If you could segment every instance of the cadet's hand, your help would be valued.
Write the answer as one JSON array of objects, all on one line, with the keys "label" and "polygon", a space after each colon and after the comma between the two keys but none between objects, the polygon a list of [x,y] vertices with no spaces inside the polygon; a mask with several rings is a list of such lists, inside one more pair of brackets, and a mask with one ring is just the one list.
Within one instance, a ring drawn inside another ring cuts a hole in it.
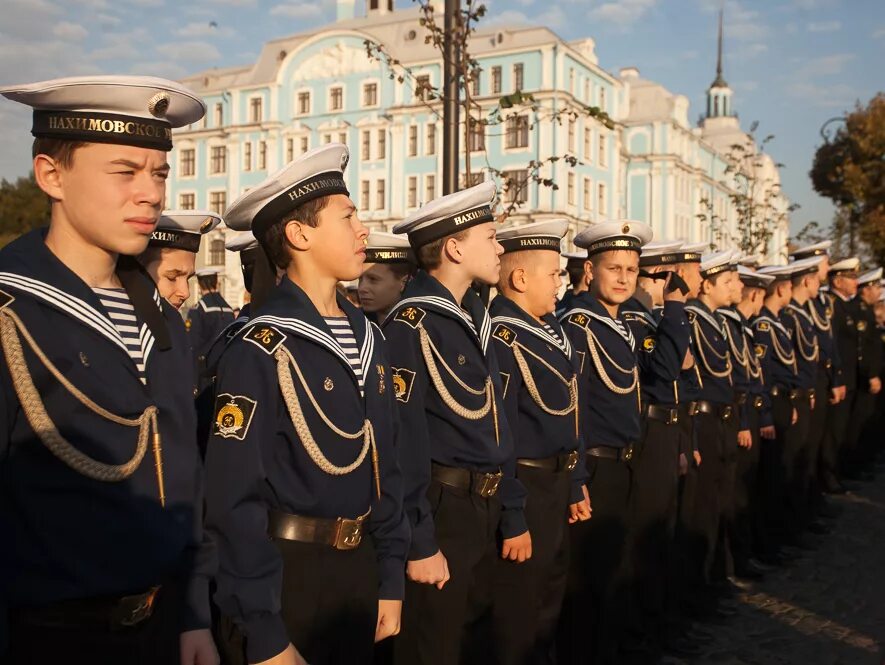
[{"label": "cadet's hand", "polygon": [[739,447],[747,449],[751,449],[752,445],[752,436],[750,430],[742,430],[738,432],[738,443]]},{"label": "cadet's hand", "polygon": [[680,453],[678,459],[678,472],[680,476],[686,475],[688,471],[688,461],[685,453]]},{"label": "cadet's hand", "polygon": [[583,499],[576,503],[570,504],[569,509],[568,523],[572,524],[578,521],[585,521],[591,518],[592,510],[590,503],[589,496],[586,485],[582,485]]},{"label": "cadet's hand", "polygon": [[776,435],[775,427],[772,425],[760,428],[760,437],[769,440],[775,439]]},{"label": "cadet's hand", "polygon": [[502,550],[501,555],[502,559],[507,559],[521,563],[531,558],[532,554],[532,549],[531,536],[529,531],[525,531],[523,534],[503,540]]},{"label": "cadet's hand", "polygon": [[432,584],[436,585],[438,589],[442,589],[445,584],[450,578],[446,557],[439,551],[430,557],[424,559],[409,561],[406,568],[407,576],[413,581],[419,583]]},{"label": "cadet's hand", "polygon": [[830,404],[835,405],[844,400],[846,394],[847,388],[844,386],[839,386],[831,389],[831,393]]},{"label": "cadet's hand", "polygon": [[810,409],[813,411],[815,407],[816,402],[815,401],[815,396],[811,396],[810,399]]},{"label": "cadet's hand", "polygon": [[791,425],[797,424],[796,423],[798,419],[798,413],[797,411],[794,407],[792,410],[791,421]]},{"label": "cadet's hand", "polygon": [[218,665],[220,659],[210,630],[206,629],[186,631],[180,635],[180,651],[181,665]]},{"label": "cadet's hand", "polygon": [[698,450],[694,450],[693,453],[693,458],[696,466],[700,466],[702,462],[702,458],[700,453]]},{"label": "cadet's hand", "polygon": [[388,637],[394,636],[400,633],[401,619],[402,601],[398,600],[389,600],[379,599],[378,608],[378,615],[376,627],[375,638],[376,643]]},{"label": "cadet's hand", "polygon": [[881,390],[881,379],[878,377],[874,377],[869,380],[869,392],[874,395],[877,395]]},{"label": "cadet's hand", "polygon": [[838,392],[839,397],[838,401],[840,402],[845,400],[847,396],[847,386],[843,385],[834,389]]},{"label": "cadet's hand", "polygon": [[269,659],[252,665],[308,665],[307,661],[303,658],[291,643],[290,643],[285,650],[276,656]]},{"label": "cadet's hand", "polygon": [[694,365],[694,359],[693,355],[690,350],[687,350],[682,364],[682,370],[686,370],[691,369]]}]

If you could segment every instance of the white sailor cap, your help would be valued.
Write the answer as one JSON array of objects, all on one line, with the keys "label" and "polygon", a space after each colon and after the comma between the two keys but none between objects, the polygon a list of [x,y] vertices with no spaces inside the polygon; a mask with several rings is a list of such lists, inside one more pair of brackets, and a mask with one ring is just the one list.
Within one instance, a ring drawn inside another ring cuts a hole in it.
[{"label": "white sailor cap", "polygon": [[764,275],[773,276],[775,281],[791,279],[794,277],[817,272],[819,266],[823,259],[821,255],[801,259],[784,265],[776,265],[759,267],[758,272]]},{"label": "white sailor cap", "polygon": [[561,241],[568,229],[568,221],[564,219],[557,219],[532,223],[519,226],[509,226],[497,231],[497,239],[504,249],[504,253],[529,250],[551,250],[559,253],[561,248]]},{"label": "white sailor cap", "polygon": [[733,255],[733,250],[722,250],[702,255],[700,270],[703,278],[707,279],[719,273],[736,269],[731,263],[731,258]]},{"label": "white sailor cap", "polygon": [[241,265],[248,265],[254,262],[263,252],[263,250],[254,236],[249,230],[228,238],[225,243],[225,248],[230,251],[239,253],[240,257]]},{"label": "white sailor cap", "polygon": [[747,256],[744,252],[738,249],[734,249],[736,250],[732,250],[732,255],[729,261],[733,269],[737,269],[736,268]]},{"label": "white sailor cap", "polygon": [[882,279],[883,270],[882,266],[866,272],[858,277],[858,287],[866,286],[870,284],[878,282]]},{"label": "white sailor cap", "polygon": [[407,238],[391,233],[376,231],[370,231],[366,241],[366,252],[365,263],[417,263]]},{"label": "white sailor cap", "polygon": [[739,278],[744,285],[749,287],[766,289],[774,280],[775,276],[763,274],[744,265],[738,264],[737,271]]},{"label": "white sailor cap", "polygon": [[860,259],[856,257],[850,257],[830,264],[828,275],[833,276],[841,274],[856,274],[860,266]]},{"label": "white sailor cap", "polygon": [[813,256],[823,255],[827,254],[832,244],[831,240],[824,241],[797,248],[790,253],[790,259],[798,259]]},{"label": "white sailor cap", "polygon": [[194,253],[199,252],[201,237],[218,226],[222,221],[222,217],[211,211],[171,210],[162,213],[155,229],[150,237],[149,246],[184,250]]},{"label": "white sailor cap", "polygon": [[686,242],[680,247],[680,251],[683,255],[683,263],[700,263],[703,255],[709,251],[709,243],[703,242],[690,243]]},{"label": "white sailor cap", "polygon": [[172,149],[172,129],[190,124],[202,118],[206,110],[204,102],[194,93],[178,83],[160,78],[137,76],[83,76],[63,78],[33,83],[0,87],[0,94],[11,100],[33,107],[33,123],[31,133],[36,137],[97,143],[112,143],[168,151]]},{"label": "white sailor cap", "polygon": [[496,185],[490,180],[470,188],[435,199],[425,204],[407,218],[393,227],[394,234],[408,234],[409,242],[413,248],[418,248],[439,239],[483,223],[496,221],[492,210],[497,191]]},{"label": "white sailor cap", "polygon": [[214,267],[203,267],[196,270],[195,275],[198,277],[205,277],[216,276],[224,272],[224,268],[216,266]]},{"label": "white sailor cap", "polygon": [[224,213],[225,222],[231,228],[238,231],[251,230],[260,242],[268,229],[298,207],[312,200],[334,194],[350,195],[342,175],[349,161],[349,152],[344,144],[330,143],[305,153],[236,199]]},{"label": "white sailor cap", "polygon": [[759,254],[753,255],[749,255],[745,254],[738,260],[738,264],[755,270],[762,262],[762,258]]},{"label": "white sailor cap", "polygon": [[600,252],[618,250],[631,250],[640,253],[642,248],[652,240],[653,236],[652,230],[646,223],[630,220],[619,220],[593,224],[578,234],[574,240],[574,245],[587,249],[588,257]]},{"label": "white sailor cap", "polygon": [[581,249],[574,251],[565,251],[561,252],[561,256],[566,259],[567,265],[582,264],[587,260],[587,251],[583,249]]},{"label": "white sailor cap", "polygon": [[682,263],[684,260],[681,250],[683,244],[680,240],[672,241],[659,240],[651,242],[642,247],[640,258],[640,267],[646,267],[662,265],[669,265]]}]

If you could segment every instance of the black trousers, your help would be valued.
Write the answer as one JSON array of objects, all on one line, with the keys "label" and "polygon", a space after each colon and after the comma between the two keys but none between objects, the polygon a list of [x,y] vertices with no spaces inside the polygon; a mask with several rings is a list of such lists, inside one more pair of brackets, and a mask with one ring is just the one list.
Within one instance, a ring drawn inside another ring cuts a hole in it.
[{"label": "black trousers", "polygon": [[761,530],[761,525],[756,523],[760,513],[758,486],[758,471],[760,455],[759,411],[750,404],[748,408],[749,429],[753,440],[750,449],[738,448],[736,454],[733,522],[730,531],[731,551],[735,570],[738,574],[745,569],[749,559],[753,556],[757,535]]},{"label": "black trousers", "polygon": [[525,514],[532,540],[532,556],[527,562],[519,563],[497,558],[494,571],[493,610],[494,639],[493,643],[494,661],[503,665],[538,665],[551,663],[555,629],[565,590],[565,578],[559,574],[559,566],[563,565],[563,556],[567,556],[567,521],[570,490],[570,473],[565,470],[557,472],[517,465],[517,476],[527,491]]},{"label": "black trousers", "polygon": [[816,512],[822,501],[822,493],[826,485],[824,460],[825,452],[825,442],[827,438],[828,421],[831,415],[831,407],[829,403],[830,391],[829,378],[824,367],[820,367],[818,374],[815,389],[815,407],[810,414],[808,430],[809,472],[809,509],[812,513]]},{"label": "black trousers", "polygon": [[728,577],[734,574],[734,562],[732,552],[736,515],[735,495],[737,478],[737,470],[739,449],[737,443],[737,435],[739,428],[739,420],[733,416],[728,420],[723,422],[722,455],[722,481],[719,488],[720,521],[712,577],[715,582],[722,582]]},{"label": "black trousers", "polygon": [[666,601],[673,585],[674,543],[677,512],[678,484],[678,459],[680,451],[681,434],[679,422],[669,425],[657,420],[646,419],[642,441],[631,465],[633,470],[633,485],[631,495],[631,527],[633,550],[633,585],[641,629],[650,637],[662,637],[661,633],[665,628]]},{"label": "black trousers", "polygon": [[5,656],[0,652],[0,662],[10,665],[44,665],[51,663],[102,665],[114,665],[121,663],[140,665],[180,665],[180,638],[182,603],[181,588],[168,586],[160,589],[155,601],[152,617],[132,627],[109,628],[107,624],[86,626],[76,608],[71,610],[69,621],[65,619],[64,604],[39,610],[36,614],[46,612],[46,616],[34,616],[35,612],[21,613],[14,609],[9,610],[9,651]]},{"label": "black trousers", "polygon": [[606,665],[618,662],[617,649],[625,628],[629,589],[628,520],[632,475],[629,465],[615,460],[588,456],[586,462],[589,476],[588,485],[593,514],[590,520],[572,525],[570,529],[571,562],[569,580],[557,633],[557,664]]},{"label": "black trousers", "polygon": [[[283,575],[281,589],[281,614],[291,642],[303,657],[312,665],[337,665],[345,663],[370,663],[372,659],[378,604],[378,576],[374,549],[369,539],[365,538],[356,550],[338,550],[326,545],[280,540],[276,541],[283,560]],[[218,644],[223,664],[246,665],[246,639],[229,618],[222,617],[218,630]]]},{"label": "black trousers", "polygon": [[782,462],[784,474],[785,521],[783,525],[783,531],[788,541],[794,539],[805,527],[809,520],[808,504],[807,500],[809,475],[807,469],[810,465],[808,439],[811,411],[809,399],[800,399],[792,402],[792,406],[797,412],[797,421],[787,428],[778,430],[776,434],[782,445]]},{"label": "black trousers", "polygon": [[452,665],[472,662],[473,653],[486,651],[490,637],[485,629],[490,624],[492,579],[499,550],[496,535],[500,514],[500,502],[496,497],[484,498],[474,493],[450,488],[433,480],[428,489],[428,495],[434,515],[435,533],[438,546],[446,558],[451,578],[440,591],[435,585],[413,583],[407,579],[401,633],[394,641],[394,662],[398,665]]},{"label": "black trousers", "polygon": [[848,444],[849,428],[857,392],[853,386],[848,386],[845,399],[832,407],[832,414],[828,435],[832,437],[838,463],[839,474],[843,474],[848,463],[848,452],[850,448]]},{"label": "black trousers", "polygon": [[878,396],[870,393],[867,385],[860,385],[856,393],[852,409],[846,442],[845,460],[848,467],[854,471],[862,469],[869,461],[871,457],[869,435],[869,424],[874,421]]}]

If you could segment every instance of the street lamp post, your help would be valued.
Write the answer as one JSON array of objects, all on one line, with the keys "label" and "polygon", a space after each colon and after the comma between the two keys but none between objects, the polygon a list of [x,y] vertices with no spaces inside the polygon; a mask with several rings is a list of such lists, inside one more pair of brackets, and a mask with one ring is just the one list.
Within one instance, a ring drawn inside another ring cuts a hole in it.
[{"label": "street lamp post", "polygon": [[457,191],[458,185],[459,157],[459,107],[460,92],[459,51],[457,41],[454,37],[455,31],[459,29],[461,5],[460,0],[445,0],[444,9],[444,26],[443,109],[443,195]]}]

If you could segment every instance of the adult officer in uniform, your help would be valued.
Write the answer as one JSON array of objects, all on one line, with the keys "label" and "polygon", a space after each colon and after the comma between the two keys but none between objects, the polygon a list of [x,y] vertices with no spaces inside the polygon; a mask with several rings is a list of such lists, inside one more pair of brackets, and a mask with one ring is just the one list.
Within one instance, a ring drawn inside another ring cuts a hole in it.
[{"label": "adult officer in uniform", "polygon": [[374,642],[397,633],[403,593],[403,568],[408,542],[407,526],[402,511],[401,478],[396,457],[393,383],[380,331],[335,291],[338,282],[354,279],[363,267],[366,230],[357,217],[343,178],[349,152],[342,144],[330,144],[306,153],[249,191],[227,210],[227,222],[234,231],[251,229],[266,254],[285,275],[263,300],[264,304],[225,350],[218,369],[213,429],[207,452],[207,527],[219,545],[219,569],[215,599],[223,615],[234,623],[226,644],[231,661],[330,664],[371,662]]},{"label": "adult officer in uniform", "polygon": [[515,461],[511,432],[503,409],[501,376],[491,340],[491,317],[471,286],[475,281],[489,286],[498,282],[502,249],[495,239],[495,220],[492,209],[496,195],[495,183],[487,182],[429,202],[393,229],[396,234],[407,234],[421,267],[383,325],[391,360],[400,424],[400,460],[405,478],[404,507],[413,531],[408,559],[406,598],[402,633],[394,644],[394,661],[399,665],[470,662],[474,650],[487,646],[486,620],[490,615],[493,565],[499,555],[525,559],[532,546],[523,511],[525,493],[515,476]]},{"label": "adult officer in uniform", "polygon": [[163,212],[151,237],[148,248],[139,256],[139,260],[156,283],[160,295],[172,304],[178,311],[190,295],[189,280],[195,273],[195,262],[202,236],[217,227],[222,221],[219,215],[206,211],[182,211],[175,210]]},{"label": "adult officer in uniform", "polygon": [[553,313],[561,280],[559,264],[560,242],[569,225],[564,219],[501,229],[496,237],[504,249],[497,298],[491,303],[492,337],[502,379],[506,416],[513,432],[517,477],[527,491],[525,517],[532,540],[531,557],[523,562],[509,557],[497,560],[494,582],[494,640],[495,662],[512,665],[552,663],[553,638],[567,579],[561,573],[568,557],[567,522],[590,519],[590,508],[584,483],[584,467],[577,464],[584,452],[579,435],[576,356]]},{"label": "adult officer in uniform", "polygon": [[201,100],[186,88],[161,78],[92,75],[0,88],[2,96],[33,107],[33,169],[36,182],[51,200],[50,226],[27,233],[0,250],[0,335],[2,342],[0,409],[4,415],[0,429],[0,530],[4,535],[0,604],[0,660],[6,663],[95,662],[110,663],[213,663],[217,658],[209,631],[208,582],[213,571],[211,548],[202,540],[202,486],[192,401],[189,350],[180,316],[158,293],[149,276],[133,257],[144,252],[163,208],[172,129],[198,121],[206,110]]},{"label": "adult officer in uniform", "polygon": [[196,275],[201,296],[198,302],[189,310],[185,324],[192,346],[198,382],[198,390],[202,391],[212,382],[208,368],[207,357],[214,342],[222,332],[235,318],[232,309],[218,290],[218,277],[223,269],[216,267],[207,267],[197,270]]},{"label": "adult officer in uniform", "polygon": [[618,310],[635,292],[641,248],[652,239],[652,230],[645,223],[623,220],[596,224],[578,234],[574,244],[588,250],[586,268],[592,289],[579,295],[561,320],[579,361],[578,383],[581,430],[586,452],[587,484],[594,515],[589,521],[576,523],[571,529],[571,561],[569,587],[560,622],[558,662],[603,665],[619,662],[619,646],[625,630],[629,592],[630,553],[628,544],[629,504],[632,481],[630,463],[641,436],[640,415],[641,400],[636,340]]}]

